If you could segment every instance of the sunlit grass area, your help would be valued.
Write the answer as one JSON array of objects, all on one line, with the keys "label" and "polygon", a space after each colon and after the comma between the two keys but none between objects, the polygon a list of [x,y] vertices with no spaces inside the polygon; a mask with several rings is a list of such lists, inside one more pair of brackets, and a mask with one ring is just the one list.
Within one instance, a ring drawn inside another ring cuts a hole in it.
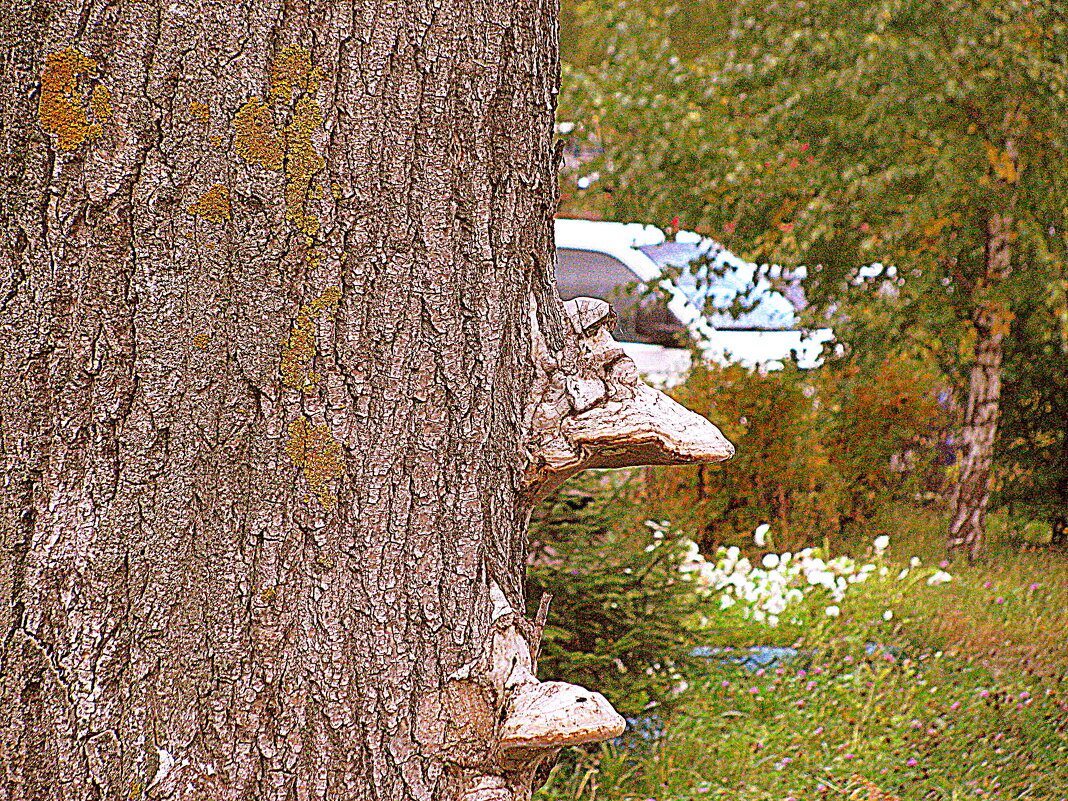
[{"label": "sunlit grass area", "polygon": [[[703,659],[679,683],[679,704],[669,712],[650,707],[621,739],[603,746],[566,750],[537,799],[681,800],[711,798],[764,799],[1068,799],[1068,695],[1062,681],[1068,672],[1068,561],[1062,553],[1009,541],[995,542],[985,562],[947,561],[937,514],[905,509],[896,514],[903,528],[891,534],[890,517],[872,528],[886,539],[856,546],[852,555],[815,552],[785,555],[753,545],[748,555],[722,552],[695,570],[683,541],[679,568],[700,591],[702,569],[706,579],[697,637],[710,645]],[[778,611],[776,626],[754,610]],[[754,646],[777,646],[783,651],[750,651]],[[751,660],[738,664],[750,652],[770,661]]]}]

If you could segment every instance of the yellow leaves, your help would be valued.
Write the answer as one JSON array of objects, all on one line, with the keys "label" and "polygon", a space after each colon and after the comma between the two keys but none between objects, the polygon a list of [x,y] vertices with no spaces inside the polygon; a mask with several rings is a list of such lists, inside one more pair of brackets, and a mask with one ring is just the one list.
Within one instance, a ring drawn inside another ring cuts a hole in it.
[{"label": "yellow leaves", "polygon": [[43,128],[55,138],[56,147],[62,151],[72,150],[82,143],[97,140],[102,132],[101,123],[109,121],[112,115],[110,92],[100,85],[90,90],[85,84],[97,71],[97,62],[69,47],[64,50],[48,55],[41,76],[41,92],[38,107],[39,121]]},{"label": "yellow leaves", "polygon": [[1009,153],[985,142],[984,147],[987,159],[993,168],[996,177],[1008,183],[1015,183],[1018,179],[1019,174],[1016,161]]}]

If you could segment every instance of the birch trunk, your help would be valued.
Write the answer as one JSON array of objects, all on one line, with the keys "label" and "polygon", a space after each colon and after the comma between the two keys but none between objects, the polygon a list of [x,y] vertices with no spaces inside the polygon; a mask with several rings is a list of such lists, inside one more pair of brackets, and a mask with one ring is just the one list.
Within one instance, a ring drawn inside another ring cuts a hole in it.
[{"label": "birch trunk", "polygon": [[[2,498],[0,586],[0,780],[8,799],[445,799],[460,793],[496,719],[478,693],[443,696],[447,676],[480,655],[490,626],[492,585],[518,610],[524,547],[522,424],[531,376],[530,297],[548,293],[556,172],[550,153],[557,74],[555,4],[547,0],[422,2],[154,0],[96,4],[16,0],[2,16],[3,70],[0,105],[4,155],[0,305]],[[442,752],[445,735],[474,744],[468,754]]]},{"label": "birch trunk", "polygon": [[[951,497],[952,517],[949,538],[950,547],[964,550],[972,560],[980,555],[984,546],[984,521],[990,495],[994,448],[998,428],[1003,341],[1008,332],[1010,320],[1008,309],[992,300],[977,308],[973,316],[973,324],[976,334],[974,363],[971,369],[963,429],[960,469]],[[993,286],[1008,276],[1011,269],[1012,218],[1005,215],[993,215],[989,221],[987,231],[986,274],[983,289]]]}]

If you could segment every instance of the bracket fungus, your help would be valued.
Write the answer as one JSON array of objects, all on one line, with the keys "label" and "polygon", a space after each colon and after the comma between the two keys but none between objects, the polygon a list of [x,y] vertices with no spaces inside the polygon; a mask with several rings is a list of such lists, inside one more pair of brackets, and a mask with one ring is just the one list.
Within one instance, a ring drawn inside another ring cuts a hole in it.
[{"label": "bracket fungus", "polygon": [[[591,298],[580,298],[563,303],[566,326],[558,347],[550,349],[540,328],[537,301],[532,302],[532,351],[536,370],[525,412],[525,495],[529,504],[545,496],[569,477],[586,468],[613,468],[652,464],[685,464],[729,459],[735,449],[713,424],[641,381],[634,365],[610,335],[614,315],[609,303]],[[528,801],[537,768],[562,747],[611,739],[624,733],[625,722],[603,695],[563,681],[538,682],[535,674],[543,610],[533,627],[511,607],[499,586],[491,584],[490,592],[494,607],[487,647],[481,658],[458,671],[450,680],[458,682],[478,681],[496,700],[499,718],[484,758],[467,768],[458,798],[462,801]]]},{"label": "bracket fungus", "polygon": [[551,353],[538,327],[536,309],[533,318],[533,353],[537,371],[527,409],[527,449],[526,490],[531,501],[545,496],[570,476],[586,468],[613,468],[652,464],[667,465],[726,460],[734,454],[734,448],[713,424],[642,381],[635,367],[610,334],[615,314],[604,300],[581,297],[562,304],[570,326],[561,351]]}]

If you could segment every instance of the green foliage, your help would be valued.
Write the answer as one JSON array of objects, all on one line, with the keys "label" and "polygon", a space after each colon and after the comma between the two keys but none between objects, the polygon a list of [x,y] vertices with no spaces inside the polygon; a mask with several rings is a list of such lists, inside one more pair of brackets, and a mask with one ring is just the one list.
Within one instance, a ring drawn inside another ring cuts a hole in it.
[{"label": "green foliage", "polygon": [[[930,585],[927,572],[912,567],[908,545],[892,544],[889,578],[854,586],[855,601],[843,605],[842,616],[812,627],[797,646],[809,655],[757,673],[710,661],[705,676],[666,721],[666,734],[649,748],[634,751],[625,744],[567,752],[537,797],[542,801],[692,801],[705,798],[760,799],[902,799],[921,798],[1062,799],[1068,791],[1068,699],[1061,679],[1068,657],[1062,631],[1068,620],[1068,565],[1063,557],[1002,552],[990,564],[953,567],[953,581]],[[933,534],[941,522],[933,520],[926,526],[938,551],[943,543]],[[905,509],[899,519],[923,524]],[[1037,583],[1033,577],[1043,570],[1050,578]]]},{"label": "green foliage", "polygon": [[1047,6],[1024,2],[896,0],[731,3],[712,16],[721,22],[704,54],[684,60],[673,45],[671,20],[679,11],[659,12],[625,0],[578,4],[579,16],[605,31],[600,62],[566,71],[560,117],[576,121],[576,136],[595,139],[604,149],[603,158],[586,168],[599,170],[608,193],[602,208],[616,219],[680,220],[681,225],[713,236],[759,262],[811,265],[812,286],[840,292],[842,282],[871,263],[895,263],[900,286],[911,303],[951,305],[970,300],[963,287],[984,268],[989,215],[1010,212],[1017,221],[1017,248],[1034,254],[1027,279],[1053,265],[1063,272],[1068,186],[1068,120],[1062,112],[1068,88],[1068,24]]},{"label": "green foliage", "polygon": [[948,421],[936,401],[938,378],[920,363],[904,359],[877,364],[870,372],[853,367],[802,372],[790,369],[763,374],[737,366],[700,366],[673,393],[681,403],[716,422],[736,447],[736,457],[722,465],[650,469],[650,489],[665,513],[705,533],[700,538],[706,547],[726,543],[745,544],[758,523],[770,523],[777,547],[794,548],[857,531],[856,525],[875,518],[880,510],[938,485],[941,476],[932,462],[939,433]]},{"label": "green foliage", "polygon": [[[730,0],[686,0],[667,9],[639,0],[577,3],[575,29],[590,34],[579,61],[565,68],[560,117],[575,123],[570,136],[597,157],[575,168],[600,177],[584,190],[565,187],[564,209],[696,230],[757,262],[806,268],[810,324],[832,326],[849,359],[869,372],[901,356],[927,363],[944,375],[962,410],[972,408],[964,398],[982,385],[968,380],[980,353],[994,352],[1020,309],[1055,296],[1057,305],[1044,333],[1064,328],[1068,255],[1068,22],[1059,5],[1025,0]],[[1052,476],[1049,447],[1029,459],[1017,448],[1009,463],[1028,475]],[[1012,442],[1033,440],[1026,426],[1012,425]],[[1010,253],[1011,270],[998,260],[1003,235]]]},{"label": "green foliage", "polygon": [[1013,322],[1013,335],[1005,353],[1004,399],[998,456],[999,465],[996,500],[1012,507],[1018,515],[1046,518],[1055,525],[1051,535],[1063,542],[1068,506],[1068,341],[1058,316],[1064,300],[1054,297],[1043,303],[1021,305]]},{"label": "green foliage", "polygon": [[527,574],[527,595],[534,610],[543,592],[552,594],[539,660],[539,675],[541,679],[568,681],[603,693],[623,715],[636,715],[655,707],[671,706],[675,700],[674,691],[690,659],[688,655],[696,641],[686,622],[694,613],[696,598],[677,570],[683,553],[658,524],[647,525],[633,489],[600,484],[596,477],[572,481],[543,505],[531,524],[531,556]]}]

